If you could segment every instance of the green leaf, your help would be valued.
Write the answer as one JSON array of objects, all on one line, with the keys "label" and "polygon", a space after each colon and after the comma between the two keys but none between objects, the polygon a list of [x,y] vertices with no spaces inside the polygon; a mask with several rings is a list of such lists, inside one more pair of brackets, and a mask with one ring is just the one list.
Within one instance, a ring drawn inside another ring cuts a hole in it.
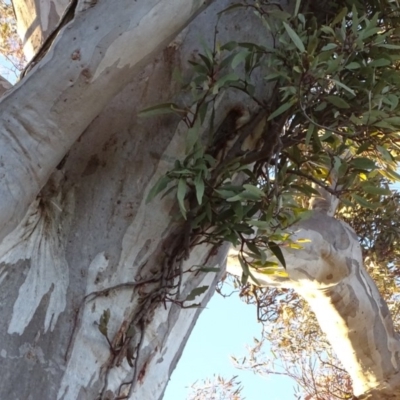
[{"label": "green leaf", "polygon": [[386,120],[385,121],[390,124],[399,126],[400,124],[400,117],[388,117],[384,119]]},{"label": "green leaf", "polygon": [[395,182],[399,182],[400,180],[400,175],[398,174],[390,168],[388,168],[385,170],[380,169],[378,170],[380,174],[390,180]]},{"label": "green leaf", "polygon": [[300,7],[301,3],[301,0],[296,0],[295,8],[294,13],[293,15],[296,16],[297,16],[297,15],[299,12]]},{"label": "green leaf", "polygon": [[197,175],[194,181],[196,192],[196,196],[198,204],[201,206],[205,188],[204,181],[201,173],[200,175]]},{"label": "green leaf", "polygon": [[268,246],[272,253],[273,253],[283,266],[286,270],[286,263],[282,252],[279,246],[274,242],[270,241],[269,243],[268,241]]},{"label": "green leaf", "polygon": [[221,271],[221,269],[216,267],[199,266],[195,266],[195,267],[199,267],[199,271],[204,272],[208,272],[217,273]]},{"label": "green leaf", "polygon": [[238,255],[238,259],[241,265],[243,273],[242,272],[241,282],[243,285],[247,283],[248,278],[250,274],[249,268],[247,264],[244,260],[240,254]]},{"label": "green leaf", "polygon": [[357,62],[351,62],[345,66],[345,68],[351,70],[358,69],[362,66]]},{"label": "green leaf", "polygon": [[214,189],[214,190],[221,198],[226,199],[230,198],[236,195],[237,193],[233,191],[229,190],[218,189]]},{"label": "green leaf", "polygon": [[376,168],[375,162],[367,158],[360,157],[352,160],[351,160],[349,164],[355,168],[365,170],[372,170]]},{"label": "green leaf", "polygon": [[368,66],[373,67],[381,67],[391,65],[391,61],[385,58],[381,58],[381,59],[374,60],[369,63],[368,62]]},{"label": "green leaf", "polygon": [[335,79],[331,78],[332,83],[333,82],[340,87],[341,87],[347,91],[354,96],[356,95],[356,94],[353,89],[350,88],[346,85],[339,81]]},{"label": "green leaf", "polygon": [[264,78],[264,80],[268,81],[272,81],[277,79],[281,77],[282,75],[278,73],[273,73],[266,75]]},{"label": "green leaf", "polygon": [[259,256],[256,258],[259,258],[260,254],[260,252],[256,245],[253,243],[249,241],[246,244],[249,250],[257,256]]},{"label": "green leaf", "polygon": [[284,27],[289,36],[295,45],[300,51],[301,52],[305,52],[305,48],[303,43],[302,41],[295,31],[285,22],[283,22]]},{"label": "green leaf", "polygon": [[202,286],[200,287],[194,288],[186,298],[185,301],[192,301],[198,296],[204,293],[208,290],[209,286]]},{"label": "green leaf", "polygon": [[231,68],[234,69],[242,62],[244,61],[249,54],[252,54],[247,50],[243,50],[239,52],[238,52],[231,62]]},{"label": "green leaf", "polygon": [[360,205],[363,207],[371,209],[375,209],[379,207],[380,205],[380,203],[376,204],[370,202],[364,198],[356,194],[352,194],[353,199]]},{"label": "green leaf", "polygon": [[135,324],[133,322],[129,327],[127,333],[126,331],[126,336],[131,338],[135,336],[136,332]]},{"label": "green leaf", "polygon": [[388,189],[376,186],[374,186],[367,182],[363,183],[362,182],[361,186],[364,192],[371,194],[378,195],[391,195],[392,193],[392,191]]},{"label": "green leaf", "polygon": [[308,127],[306,137],[305,144],[308,146],[313,135],[315,129],[315,125],[311,123],[310,123]]},{"label": "green leaf", "polygon": [[247,192],[251,193],[260,198],[263,197],[265,197],[265,193],[262,190],[255,186],[250,184],[245,184],[244,183],[243,188],[245,188]]},{"label": "green leaf", "polygon": [[337,96],[326,96],[325,99],[332,104],[337,107],[343,109],[350,108],[350,105],[344,100],[341,97]]},{"label": "green leaf", "polygon": [[375,46],[389,49],[397,50],[400,50],[400,45],[388,44],[384,43],[386,44],[378,44]]},{"label": "green leaf", "polygon": [[186,210],[184,202],[186,194],[187,188],[186,182],[185,179],[181,178],[179,180],[177,192],[177,197],[180,209],[183,217],[186,219]]},{"label": "green leaf", "polygon": [[179,106],[173,103],[162,103],[164,104],[160,104],[141,110],[138,114],[139,117],[150,117],[158,115],[173,113],[175,113],[181,115],[186,115],[186,111],[179,109]]},{"label": "green leaf", "polygon": [[283,104],[271,114],[270,115],[268,118],[268,122],[269,121],[280,115],[286,111],[291,107],[292,107],[293,103],[294,102],[287,102]]},{"label": "green leaf", "polygon": [[107,337],[108,333],[108,323],[110,318],[111,312],[110,314],[110,309],[107,309],[103,311],[103,313],[100,318],[98,328],[102,335]]},{"label": "green leaf", "polygon": [[224,87],[223,86],[227,83],[229,83],[237,81],[240,79],[238,75],[234,73],[230,73],[221,77],[215,84],[218,88]]},{"label": "green leaf", "polygon": [[331,50],[335,48],[337,48],[337,44],[333,43],[328,43],[328,44],[322,47],[321,51],[327,51]]},{"label": "green leaf", "polygon": [[390,153],[385,147],[377,145],[376,147],[379,152],[380,152],[383,157],[385,161],[392,162],[393,162],[393,158]]},{"label": "green leaf", "polygon": [[235,49],[238,45],[239,44],[235,41],[230,41],[221,46],[221,51],[225,50],[230,52]]},{"label": "green leaf", "polygon": [[149,192],[149,193],[146,199],[146,203],[148,203],[154,198],[167,187],[171,180],[168,176],[164,175],[160,177],[156,183]]},{"label": "green leaf", "polygon": [[335,17],[330,25],[333,26],[342,21],[348,13],[348,11],[347,7],[345,7],[341,9],[341,10]]},{"label": "green leaf", "polygon": [[199,138],[199,131],[201,123],[199,118],[196,118],[196,119],[192,127],[188,129],[186,141],[186,154],[190,153],[192,150],[194,145],[197,141]]}]

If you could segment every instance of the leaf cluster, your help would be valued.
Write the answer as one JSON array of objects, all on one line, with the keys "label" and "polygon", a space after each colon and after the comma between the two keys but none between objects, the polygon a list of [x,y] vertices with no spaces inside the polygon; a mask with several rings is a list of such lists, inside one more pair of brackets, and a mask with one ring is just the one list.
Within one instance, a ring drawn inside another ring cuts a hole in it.
[{"label": "leaf cluster", "polygon": [[[220,44],[216,34],[212,48],[203,42],[203,52],[190,62],[194,75],[184,88],[191,99],[186,105],[164,104],[143,111],[143,115],[169,112],[178,113],[187,125],[187,152],[184,160],[176,160],[175,167],[159,180],[149,194],[148,202],[161,193],[175,192],[181,215],[190,225],[191,235],[199,238],[196,243],[206,242],[216,244],[228,241],[239,248],[239,260],[243,269],[243,284],[251,274],[251,267],[266,273],[284,274],[284,262],[280,250],[281,245],[295,246],[284,230],[307,216],[308,201],[322,188],[339,198],[342,204],[340,214],[350,220],[362,214],[365,218],[353,224],[365,243],[372,244],[397,213],[398,196],[390,184],[400,181],[396,168],[400,155],[400,74],[399,69],[400,31],[395,26],[398,13],[380,4],[371,3],[366,7],[354,2],[343,2],[324,18],[297,4],[295,14],[289,14],[275,5],[257,1],[248,1],[232,5],[221,13],[251,10],[260,18],[272,45],[263,43],[231,42]],[[229,125],[222,130],[215,126],[215,103],[223,91],[240,91],[248,95],[249,103],[259,106],[259,114],[264,115],[264,127],[253,147],[244,149],[243,145],[255,130]],[[393,225],[383,241],[397,244],[399,229]],[[260,98],[260,84],[267,91],[273,87],[272,95]],[[368,213],[386,222],[371,224],[367,217]],[[280,261],[279,265],[268,258],[271,253]]]}]

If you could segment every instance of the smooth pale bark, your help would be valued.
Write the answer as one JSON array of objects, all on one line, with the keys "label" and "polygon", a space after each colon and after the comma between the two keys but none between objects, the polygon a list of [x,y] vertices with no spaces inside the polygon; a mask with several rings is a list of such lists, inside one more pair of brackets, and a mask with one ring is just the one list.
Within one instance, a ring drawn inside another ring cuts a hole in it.
[{"label": "smooth pale bark", "polygon": [[208,2],[180,0],[145,0],[139,1],[121,0],[117,2],[102,1],[80,14],[59,33],[51,49],[37,66],[0,101],[0,199],[0,240],[12,231],[21,220],[27,209],[71,146],[93,120],[117,93],[127,85],[155,55],[161,51]]},{"label": "smooth pale bark", "polygon": [[[170,196],[146,206],[144,199],[150,187],[185,149],[184,135],[175,118],[140,121],[135,115],[140,108],[171,99],[178,88],[171,82],[173,69],[177,66],[185,71],[188,54],[198,51],[199,38],[203,37],[210,42],[217,12],[230,2],[222,1],[196,19],[174,44],[159,52],[201,7],[201,1],[123,1],[101,2],[80,15],[60,34],[48,55],[1,103],[0,170],[0,232],[3,236],[21,223],[1,244],[0,299],[1,328],[0,399],[94,399],[101,392],[113,399],[121,382],[132,380],[133,372],[126,361],[107,376],[102,368],[110,357],[110,349],[96,325],[104,309],[111,309],[109,332],[111,338],[126,320],[126,316],[139,308],[138,295],[130,290],[115,291],[88,304],[67,360],[65,353],[84,293],[151,276],[161,266],[169,244],[180,227],[170,221],[176,203]],[[356,237],[349,227],[317,211],[313,218],[300,226],[299,237],[312,239],[311,244],[294,253],[285,252],[290,279],[275,281],[256,275],[263,283],[291,287],[299,291],[314,309],[322,326],[352,377],[356,393],[363,398],[398,399],[398,339],[393,330],[388,312],[374,284],[364,271]],[[139,358],[136,384],[132,399],[161,399],[166,384],[201,309],[183,309],[168,302],[156,309],[147,327]],[[23,33],[34,49],[47,35],[63,4],[40,2],[35,15],[40,15],[38,40],[28,32]],[[232,26],[242,41],[251,40],[256,29],[243,13],[227,19],[219,31],[232,41]],[[180,301],[197,286],[216,284],[217,276],[188,273],[184,277]],[[184,268],[203,263],[211,249],[197,248],[191,255]],[[224,250],[209,260],[209,265],[222,265]],[[195,300],[205,306],[211,290]],[[223,106],[226,110],[236,102],[228,97]],[[35,24],[28,19],[21,31]],[[37,194],[50,176],[50,180],[37,198]],[[64,164],[56,168],[68,150]],[[156,53],[157,58],[142,69]]]},{"label": "smooth pale bark", "polygon": [[[65,355],[82,299],[85,294],[121,283],[148,278],[161,269],[170,245],[180,228],[172,219],[177,210],[175,199],[170,196],[147,205],[144,200],[153,183],[173,165],[175,158],[184,156],[185,132],[177,116],[140,120],[136,113],[144,107],[170,100],[180,89],[171,77],[176,66],[188,75],[187,56],[201,51],[200,36],[211,44],[218,11],[227,6],[229,1],[221,1],[208,8],[169,46],[162,51],[119,93],[82,134],[85,123],[77,120],[95,118],[91,108],[108,101],[116,80],[126,81],[127,68],[120,70],[117,65],[110,67],[107,79],[113,74],[119,74],[95,90],[90,88],[92,83],[79,82],[68,88],[53,82],[51,77],[66,78],[68,68],[57,58],[62,52],[63,35],[72,33],[74,23],[63,32],[48,57],[23,80],[3,104],[14,104],[15,119],[25,122],[14,129],[30,152],[26,155],[18,153],[21,163],[29,163],[28,157],[39,156],[51,177],[36,199],[30,186],[40,187],[14,165],[16,175],[8,180],[21,179],[34,200],[17,228],[5,238],[0,246],[0,313],[3,323],[0,327],[0,382],[0,399],[93,400],[103,391],[104,398],[115,398],[121,383],[132,379],[134,371],[126,361],[106,374],[104,369],[111,356],[110,348],[96,325],[105,309],[110,308],[109,336],[112,340],[130,314],[141,309],[138,291],[117,290],[86,304],[81,323],[66,360]],[[198,316],[210,297],[218,278],[217,273],[184,273],[180,296],[176,297],[171,293],[171,300],[183,300],[196,286],[210,286],[209,291],[184,305],[201,302],[201,308],[183,309],[169,301],[158,305],[149,317],[140,351],[133,399],[157,399],[162,397],[166,385]],[[235,26],[236,39],[245,41],[254,40],[255,16],[241,12],[222,19],[220,41],[232,39],[231,26]],[[203,246],[195,249],[183,266],[184,270],[204,263],[211,249]],[[236,93],[231,93],[220,99],[216,122],[221,121],[228,110],[240,100]],[[226,249],[207,261],[208,266],[223,265]],[[57,166],[56,158],[70,149],[65,159],[56,169],[49,164],[49,153]],[[25,144],[24,131],[36,132],[41,125],[42,130]],[[60,127],[79,140],[69,148],[74,139],[66,138]],[[80,28],[90,33],[93,27],[86,21]],[[72,96],[64,103],[64,89]],[[148,285],[140,290],[151,291],[155,286]],[[9,152],[14,151],[14,145],[7,144]],[[85,93],[93,90],[92,98]],[[30,98],[24,100],[21,92]],[[87,112],[93,116],[81,117]]]},{"label": "smooth pale bark", "polygon": [[[362,253],[357,235],[349,225],[328,215],[325,210],[316,208],[309,219],[303,221],[293,228],[292,241],[300,240],[302,249],[281,248],[286,262],[288,278],[264,274],[255,270],[253,274],[260,285],[295,289],[308,303],[314,312],[321,327],[346,370],[352,378],[354,393],[360,399],[400,399],[400,337],[394,330],[388,307],[381,297],[375,284],[364,268]],[[236,275],[242,272],[234,251],[228,256],[228,271]]]},{"label": "smooth pale bark", "polygon": [[4,77],[0,76],[0,96],[1,96],[7,91],[11,89],[12,87],[11,83],[6,79]]},{"label": "smooth pale bark", "polygon": [[23,1],[14,1],[13,4],[17,20],[17,30],[22,42],[25,57],[29,62],[46,38],[49,36],[56,25],[68,4],[69,0],[46,1],[36,0],[25,0]]}]

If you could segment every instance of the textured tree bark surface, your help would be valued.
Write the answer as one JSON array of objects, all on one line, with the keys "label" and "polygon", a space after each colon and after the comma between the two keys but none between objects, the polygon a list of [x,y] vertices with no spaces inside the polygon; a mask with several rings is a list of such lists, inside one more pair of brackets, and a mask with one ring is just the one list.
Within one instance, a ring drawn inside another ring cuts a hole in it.
[{"label": "textured tree bark surface", "polygon": [[[177,209],[172,196],[145,204],[146,195],[161,174],[170,168],[176,158],[184,154],[185,144],[184,130],[175,117],[144,120],[136,118],[139,109],[172,99],[179,89],[172,79],[175,66],[188,75],[187,58],[201,50],[200,37],[211,44],[217,13],[231,3],[225,0],[213,3],[170,43],[177,33],[210,2],[165,0],[112,1],[100,0],[96,3],[80,2],[76,15],[59,33],[50,50],[12,91],[6,82],[0,81],[0,94],[8,90],[0,103],[0,239],[0,314],[3,322],[0,327],[0,399],[97,399],[101,392],[104,399],[116,399],[121,383],[134,380],[132,399],[160,399],[201,308],[184,309],[170,301],[155,306],[149,314],[144,336],[140,336],[141,326],[136,326],[134,349],[141,348],[133,369],[125,359],[120,366],[109,368],[115,356],[97,326],[104,311],[110,309],[108,336],[112,339],[143,306],[139,300],[156,288],[154,284],[109,291],[80,307],[85,295],[126,282],[151,278],[161,270],[182,226],[172,221]],[[389,313],[373,282],[365,271],[357,238],[351,228],[317,210],[311,218],[299,225],[294,237],[311,239],[302,250],[284,251],[289,273],[289,279],[276,279],[255,273],[262,284],[295,288],[310,304],[333,346],[352,377],[358,398],[399,399],[399,339],[393,329]],[[24,39],[28,60],[53,30],[66,6],[65,0],[57,1],[15,2],[20,34]],[[223,17],[219,29],[220,40],[254,40],[255,20],[242,12]],[[215,274],[184,273],[179,295],[171,295],[171,300],[184,300],[195,286],[209,286],[207,293],[184,305],[199,303],[204,307],[218,278]],[[184,263],[183,270],[204,263],[212,249],[198,246]],[[229,93],[220,102],[217,123],[240,98]],[[223,265],[225,249],[207,259],[210,266]],[[120,395],[128,393],[133,385],[125,385]]]},{"label": "textured tree bark surface", "polygon": [[[314,312],[321,327],[343,365],[352,378],[354,393],[359,399],[400,399],[400,345],[399,336],[394,330],[388,307],[381,297],[375,284],[365,269],[360,245],[356,234],[349,225],[328,215],[323,211],[315,209],[310,218],[301,222],[292,229],[292,240],[301,240],[302,249],[282,248],[287,268],[288,278],[268,275],[255,271],[254,276],[261,285],[288,288],[294,288],[309,304]],[[237,275],[242,271],[233,250],[228,258],[228,271]]]},{"label": "textured tree bark surface", "polygon": [[[0,196],[2,200],[0,207],[0,239],[12,231],[21,220],[27,209],[70,147],[113,97],[125,87],[161,49],[167,45],[203,7],[203,3],[196,0],[178,2],[153,0],[136,2],[122,0],[117,3],[102,1],[78,15],[60,31],[50,50],[35,68],[2,99],[0,113],[0,129],[2,133],[0,137]],[[108,16],[107,23],[103,23],[104,15]]]},{"label": "textured tree bark surface", "polygon": [[[171,78],[176,67],[188,75],[187,59],[201,50],[200,38],[211,44],[218,11],[229,5],[229,1],[219,1],[202,13],[168,46],[170,41],[201,8],[204,2],[192,1],[126,1],[117,2],[102,1],[79,15],[60,32],[48,53],[1,101],[0,172],[0,232],[4,238],[0,246],[0,313],[3,323],[0,328],[0,399],[91,399],[114,399],[127,394],[133,385],[119,386],[134,379],[133,399],[160,399],[198,316],[212,294],[219,274],[190,272],[184,274],[179,295],[169,294],[172,300],[184,300],[194,287],[209,286],[208,292],[183,305],[201,304],[200,308],[183,308],[171,301],[153,305],[142,337],[142,326],[136,326],[133,350],[140,349],[133,368],[124,359],[120,366],[109,367],[116,358],[98,326],[102,313],[109,308],[108,337],[112,340],[125,329],[132,315],[141,312],[143,295],[158,289],[156,284],[112,290],[80,306],[85,295],[123,283],[150,279],[161,271],[182,226],[172,220],[178,211],[173,195],[147,205],[145,199],[149,190],[185,151],[185,132],[177,117],[137,119],[139,109],[172,99],[180,88]],[[242,13],[221,18],[220,40],[254,40],[254,15]],[[226,255],[226,248],[211,255],[212,247],[202,246],[194,249],[181,268],[185,270],[196,265],[222,266]],[[220,102],[217,124],[241,98],[236,94],[227,94]],[[52,12],[59,7],[52,3],[43,10],[42,38],[50,32],[44,27]],[[31,26],[26,22],[26,37]],[[39,44],[32,39],[35,50]]]}]

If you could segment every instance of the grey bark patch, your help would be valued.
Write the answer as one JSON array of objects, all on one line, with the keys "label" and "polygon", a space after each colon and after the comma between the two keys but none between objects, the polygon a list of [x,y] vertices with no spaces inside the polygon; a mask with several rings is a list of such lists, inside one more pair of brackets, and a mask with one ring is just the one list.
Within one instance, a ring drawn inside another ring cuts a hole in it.
[{"label": "grey bark patch", "polygon": [[342,302],[343,298],[341,294],[335,289],[336,290],[329,291],[328,293],[331,300],[331,303],[336,306],[338,303]]},{"label": "grey bark patch", "polygon": [[329,243],[333,245],[336,249],[343,250],[347,249],[350,245],[350,240],[347,232],[342,223],[335,219],[319,211],[315,211],[310,218],[301,222],[298,226],[301,228],[315,231],[321,234],[322,237]]},{"label": "grey bark patch", "polygon": [[348,304],[347,309],[347,314],[344,315],[346,315],[354,318],[357,314],[359,307],[359,301],[355,292],[352,286],[350,285],[346,285],[346,286],[349,296],[346,303]]},{"label": "grey bark patch", "polygon": [[350,274],[353,268],[353,262],[356,262],[356,260],[351,259],[353,258],[347,257],[346,258],[346,265],[348,269],[349,274]]},{"label": "grey bark patch", "polygon": [[150,247],[152,241],[150,240],[152,239],[147,239],[143,247],[139,251],[135,260],[135,265],[139,265],[144,256],[146,255]]},{"label": "grey bark patch", "polygon": [[385,303],[381,297],[379,300],[379,302],[380,312],[383,317],[386,318],[391,315],[390,314],[387,304]]},{"label": "grey bark patch", "polygon": [[89,160],[83,173],[82,172],[82,176],[87,176],[95,173],[97,169],[100,165],[100,161],[98,156],[97,155],[93,155]]}]

